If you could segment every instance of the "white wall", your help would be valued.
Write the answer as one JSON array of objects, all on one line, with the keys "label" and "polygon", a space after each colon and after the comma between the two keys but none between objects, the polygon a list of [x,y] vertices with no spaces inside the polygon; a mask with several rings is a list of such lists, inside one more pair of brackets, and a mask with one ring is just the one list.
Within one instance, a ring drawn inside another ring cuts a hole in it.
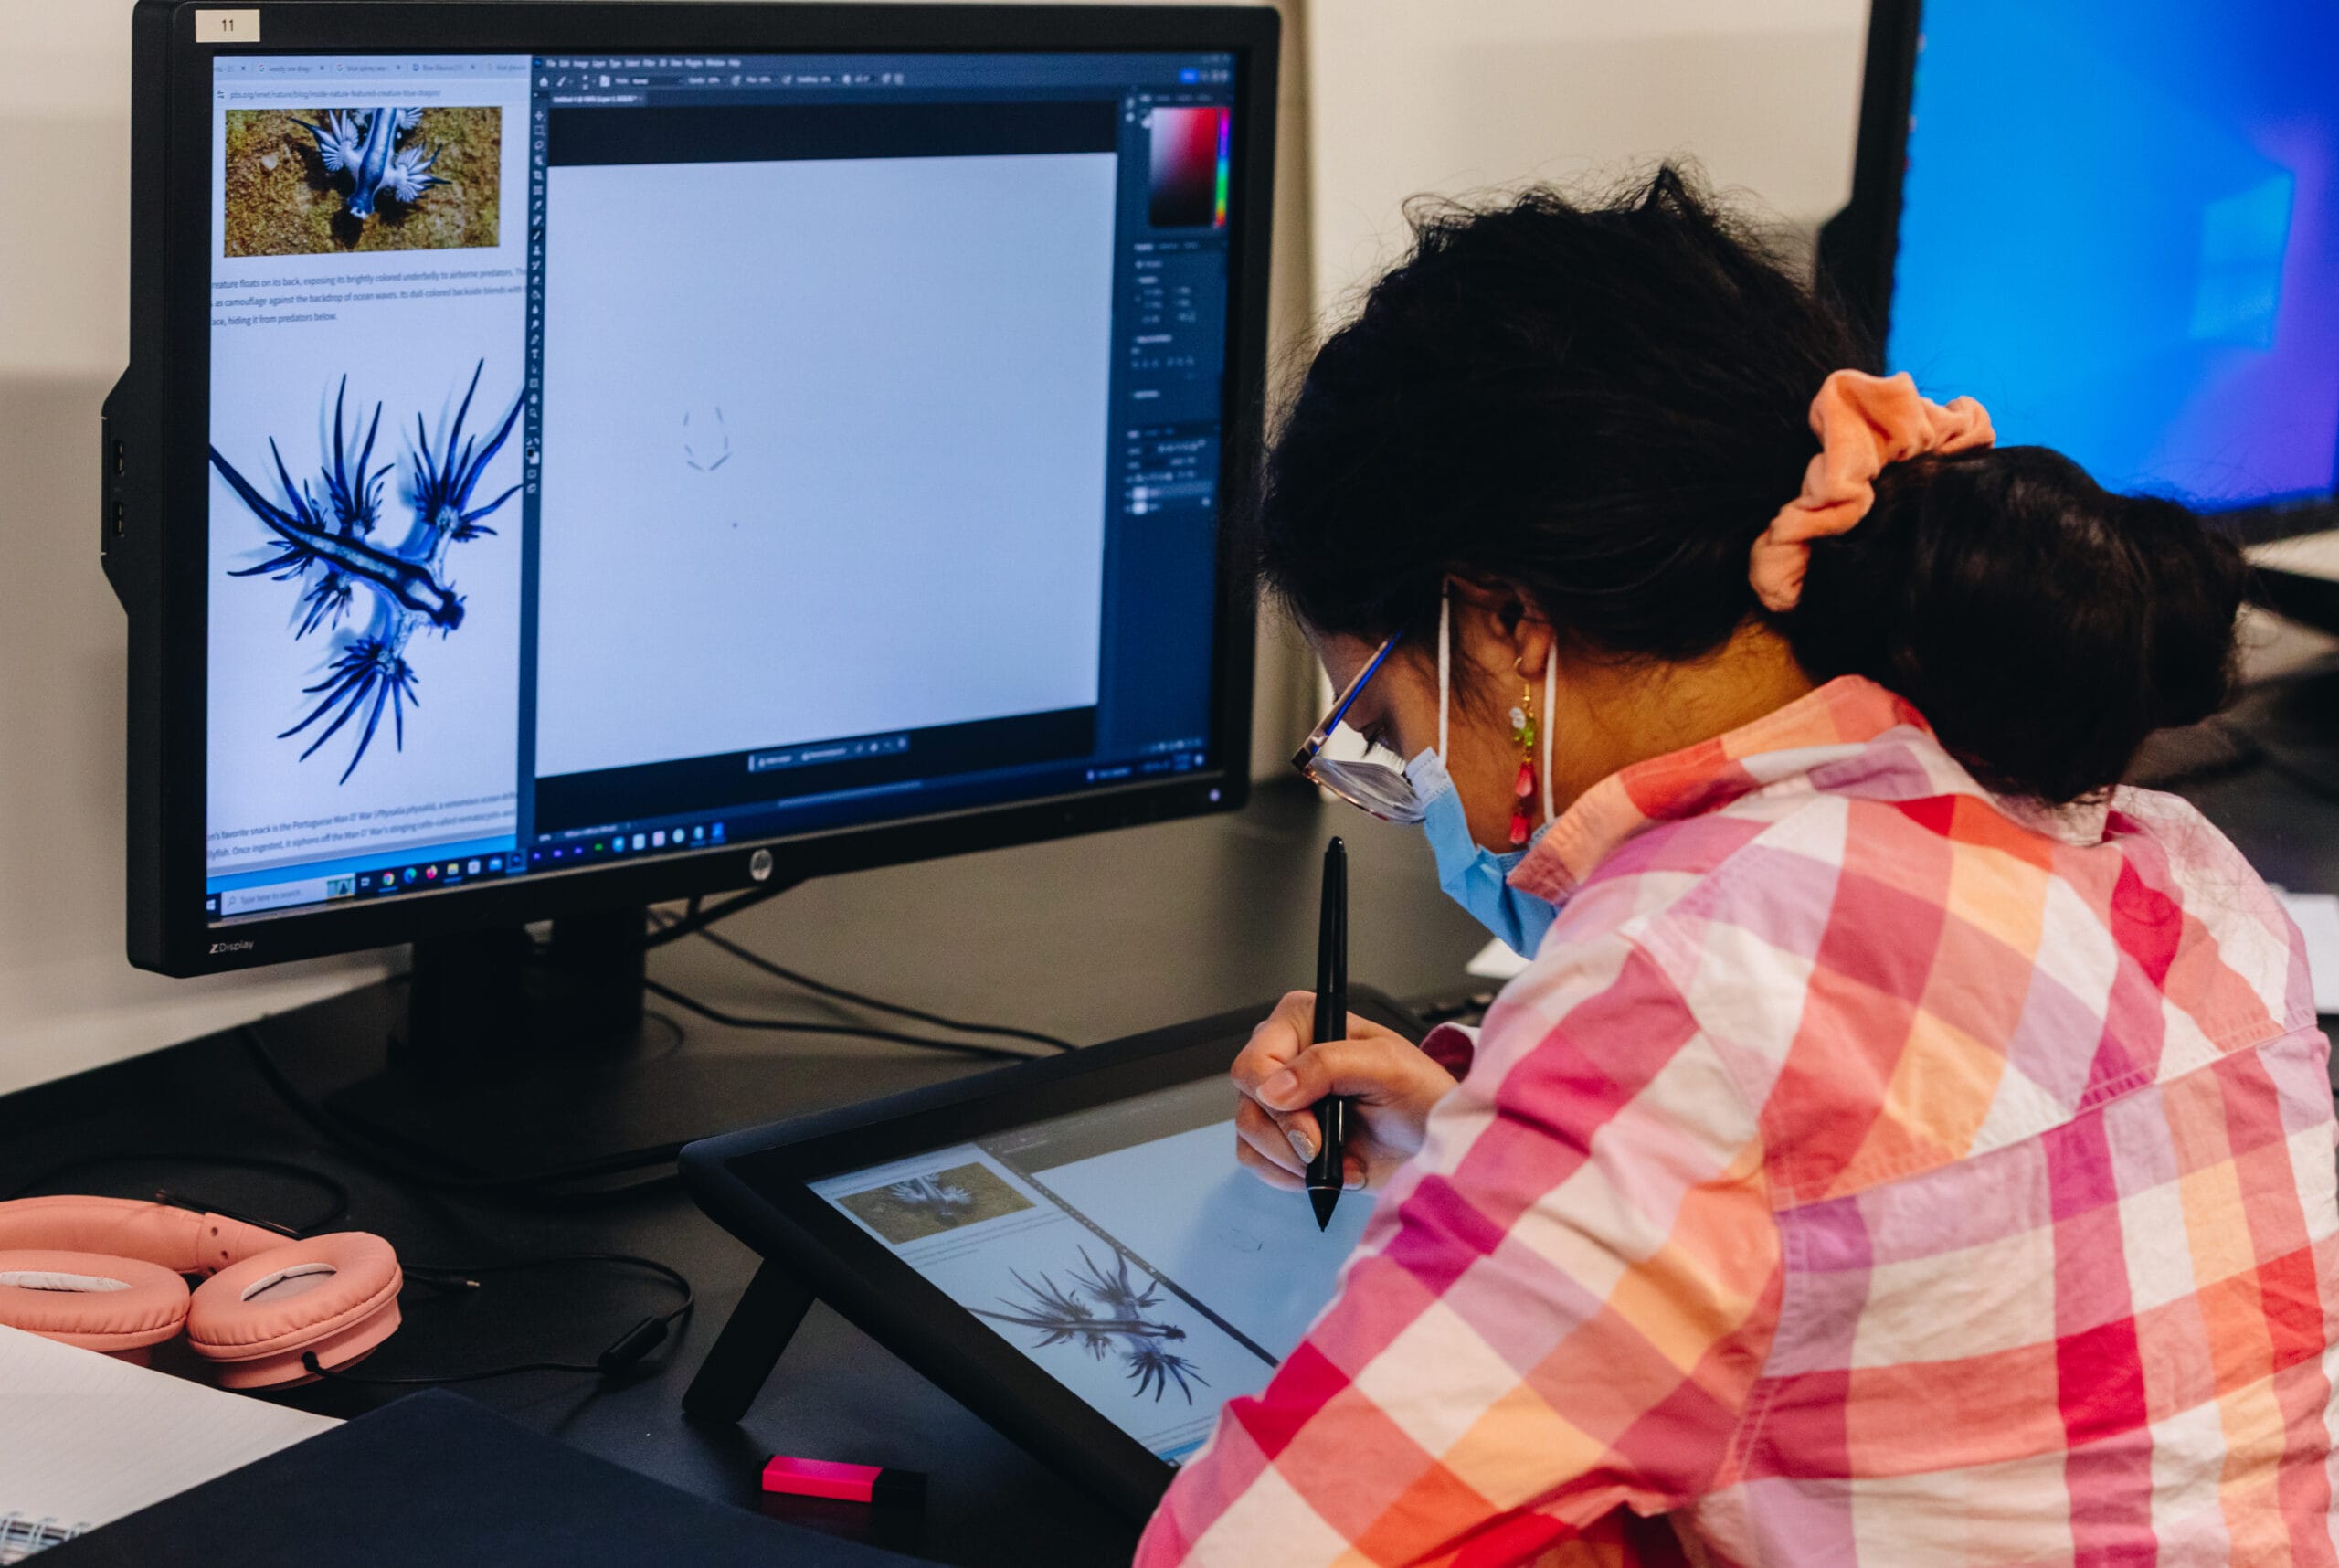
[{"label": "white wall", "polygon": [[1308,56],[1316,117],[1313,141],[1314,264],[1318,304],[1332,311],[1404,243],[1401,202],[1416,192],[1462,196],[1529,179],[1603,179],[1667,154],[1695,157],[1718,186],[1737,188],[1794,228],[1817,225],[1848,196],[1868,6],[1860,0],[1312,0]]},{"label": "white wall", "polygon": [[[1403,252],[1408,238],[1402,205],[1414,195],[1475,198],[1532,180],[1604,185],[1670,157],[1694,160],[1716,186],[1748,203],[1787,247],[1806,246],[1849,195],[1868,5],[1857,0],[1309,0],[1304,76],[1312,106],[1307,151],[1311,336],[1345,317],[1373,277]],[[1329,701],[1319,672],[1310,671],[1309,705]]]},{"label": "white wall", "polygon": [[338,959],[193,983],[134,972],[122,958],[123,623],[97,564],[98,407],[126,357],[129,5],[115,0],[61,0],[8,6],[8,48],[0,51],[0,1091],[170,1044],[269,1009],[292,1005],[381,971],[379,959]]}]

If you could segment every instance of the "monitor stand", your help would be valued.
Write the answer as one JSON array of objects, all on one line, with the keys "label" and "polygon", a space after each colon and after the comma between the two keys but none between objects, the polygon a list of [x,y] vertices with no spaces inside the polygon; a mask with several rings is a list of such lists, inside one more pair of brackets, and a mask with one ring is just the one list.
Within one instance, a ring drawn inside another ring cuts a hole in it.
[{"label": "monitor stand", "polygon": [[[681,1026],[644,1009],[645,919],[640,908],[557,918],[542,949],[524,927],[509,927],[415,943],[403,1019],[391,1018],[385,1069],[325,1097],[326,1110],[369,1139],[455,1173],[502,1178],[565,1168],[621,1153],[671,1145],[796,1114],[794,1075],[768,1054],[686,1050]],[[271,1021],[269,1045],[284,1062],[301,1059],[299,1013]],[[327,1015],[308,1027],[333,1027]]]}]

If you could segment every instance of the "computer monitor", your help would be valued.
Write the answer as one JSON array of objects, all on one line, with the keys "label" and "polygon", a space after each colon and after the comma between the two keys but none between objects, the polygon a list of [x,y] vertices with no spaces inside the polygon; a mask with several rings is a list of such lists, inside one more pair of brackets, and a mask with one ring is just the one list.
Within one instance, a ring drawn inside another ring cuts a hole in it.
[{"label": "computer monitor", "polygon": [[270,0],[249,9],[141,0],[134,16],[132,366],[106,405],[104,566],[130,616],[129,949],[134,964],[182,975],[503,927],[668,899],[1235,807],[1246,792],[1252,599],[1223,544],[1229,484],[1259,430],[1277,31],[1265,7],[458,4]]},{"label": "computer monitor", "polygon": [[2272,534],[2329,525],[2339,448],[2339,13],[2324,0],[2033,4],[2021,0],[1879,0],[1874,5],[1853,203],[1823,237],[1822,256],[1836,282],[1883,332],[1887,367],[1912,372],[1930,395],[1974,394],[1990,408],[2002,441],[2046,444],[2068,453],[2111,489],[2174,493],[2228,518],[2238,532]]}]

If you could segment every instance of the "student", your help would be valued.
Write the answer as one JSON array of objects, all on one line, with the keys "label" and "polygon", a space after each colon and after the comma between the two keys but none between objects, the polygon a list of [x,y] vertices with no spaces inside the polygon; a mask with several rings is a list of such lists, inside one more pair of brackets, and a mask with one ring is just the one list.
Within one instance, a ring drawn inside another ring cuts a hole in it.
[{"label": "student", "polygon": [[1307,1048],[1305,997],[1265,1022],[1235,1067],[1244,1160],[1292,1184],[1316,1139],[1307,1106],[1329,1092],[1360,1101],[1350,1176],[1382,1189],[1338,1299],[1260,1396],[1234,1401],[1151,1521],[1139,1564],[1702,1563],[1742,1564],[2330,1563],[2338,1276],[2332,1091],[2297,932],[2233,846],[2181,800],[2116,785],[2149,731],[2208,715],[2227,698],[2243,565],[2178,503],[2108,494],[2053,451],[1995,446],[1984,411],[1852,372],[1868,355],[1842,319],[1670,170],[1617,206],[1580,206],[1543,190],[1494,211],[1440,213],[1315,360],[1267,464],[1258,526],[1264,577],[1306,628],[1373,756],[1313,764],[1335,792],[1428,832],[1444,889],[1535,961],[1498,999],[1479,1036],[1418,1049],[1359,1020],[1350,1040]]}]

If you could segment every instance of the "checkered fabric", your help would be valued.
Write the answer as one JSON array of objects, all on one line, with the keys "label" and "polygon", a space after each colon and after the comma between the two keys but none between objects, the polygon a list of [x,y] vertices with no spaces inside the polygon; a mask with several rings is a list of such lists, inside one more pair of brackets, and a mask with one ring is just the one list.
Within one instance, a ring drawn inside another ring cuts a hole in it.
[{"label": "checkered fabric", "polygon": [[1230,1402],[1209,1447],[1177,1478],[1137,1553],[1141,1565],[1699,1563],[1979,1568],[1985,1564],[2333,1564],[2339,1253],[2332,1091],[2297,930],[2226,839],[2176,799],[2123,788],[2096,805],[2050,811],[1992,796],[1944,751],[1917,712],[1875,683],[1846,678],[1720,739],[1627,769],[1588,792],[1514,873],[1516,885],[1566,902],[1539,957],[1489,1012],[1470,1072],[1432,1117],[1426,1144],[1383,1193],[1337,1299],[1260,1396]]}]

